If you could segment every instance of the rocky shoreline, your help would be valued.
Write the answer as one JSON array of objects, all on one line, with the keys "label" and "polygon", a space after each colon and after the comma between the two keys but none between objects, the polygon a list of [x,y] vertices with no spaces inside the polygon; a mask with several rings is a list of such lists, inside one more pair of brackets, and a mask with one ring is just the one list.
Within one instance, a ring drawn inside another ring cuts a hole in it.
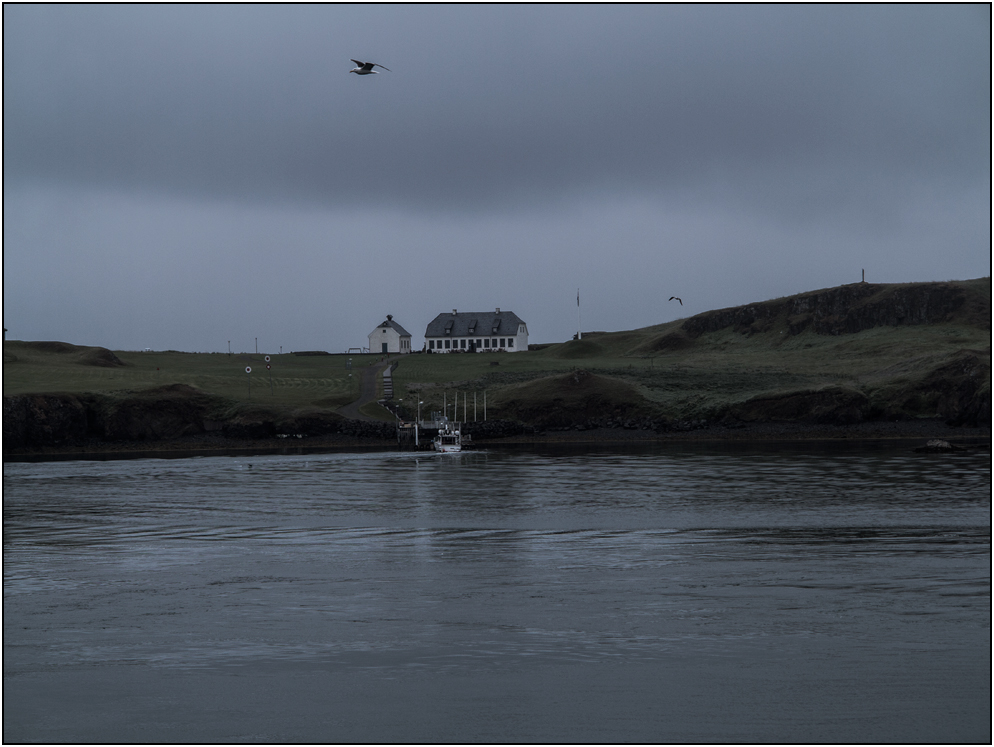
[{"label": "rocky shoreline", "polygon": [[[891,442],[905,444],[909,452],[919,449],[932,440],[941,439],[959,448],[954,451],[991,450],[991,428],[952,426],[940,420],[921,419],[912,421],[866,422],[849,425],[821,425],[790,423],[759,423],[731,427],[720,425],[702,425],[662,431],[639,427],[577,427],[540,430],[522,426],[500,425],[501,421],[489,421],[491,427],[467,428],[477,432],[473,440],[474,448],[522,447],[544,445],[622,445],[678,443],[751,443],[772,445],[789,442]],[[385,431],[375,436],[341,433],[310,436],[298,435],[259,438],[226,436],[219,433],[205,433],[160,440],[133,440],[110,442],[94,439],[78,444],[11,449],[4,452],[4,462],[148,458],[180,458],[229,455],[310,454],[355,451],[399,451],[395,439],[385,436]]]}]

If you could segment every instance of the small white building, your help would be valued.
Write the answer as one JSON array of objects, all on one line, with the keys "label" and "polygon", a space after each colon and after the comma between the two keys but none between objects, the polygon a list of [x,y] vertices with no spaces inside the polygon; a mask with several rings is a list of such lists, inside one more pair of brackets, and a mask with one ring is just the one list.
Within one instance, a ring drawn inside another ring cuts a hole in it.
[{"label": "small white building", "polygon": [[497,308],[495,312],[458,312],[454,308],[451,313],[439,314],[427,327],[425,335],[427,353],[469,352],[511,352],[528,351],[528,333],[526,324],[516,314]]},{"label": "small white building", "polygon": [[384,354],[395,353],[406,354],[411,352],[411,335],[400,325],[393,320],[393,316],[388,314],[385,321],[379,325],[368,335],[369,345],[369,352],[375,354]]}]

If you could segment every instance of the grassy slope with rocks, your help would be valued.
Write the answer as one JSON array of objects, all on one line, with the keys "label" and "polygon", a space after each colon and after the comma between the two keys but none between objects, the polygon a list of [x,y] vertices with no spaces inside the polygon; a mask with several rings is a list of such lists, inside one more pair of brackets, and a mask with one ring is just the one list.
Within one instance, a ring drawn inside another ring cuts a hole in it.
[{"label": "grassy slope with rocks", "polygon": [[[546,348],[537,355],[581,365],[587,370],[635,385],[641,398],[639,410],[666,420],[699,420],[749,423],[775,420],[835,423],[923,418],[940,418],[967,425],[990,424],[990,279],[959,282],[888,285],[857,284],[703,314],[634,331],[585,335],[584,339]],[[523,406],[516,396],[514,408]]]},{"label": "grassy slope with rocks", "polygon": [[[616,333],[587,333],[582,339],[545,347],[537,352],[500,357],[500,366],[472,378],[465,362],[461,384],[447,383],[438,375],[445,367],[431,358],[402,363],[393,379],[437,402],[443,389],[450,392],[488,390],[488,415],[513,418],[552,427],[641,417],[660,422],[721,422],[729,425],[773,421],[833,424],[936,418],[966,425],[990,424],[991,289],[989,278],[969,281],[886,285],[858,283],[740,307],[712,311],[660,325]],[[595,376],[579,389],[564,372],[581,370]]]},{"label": "grassy slope with rocks", "polygon": [[[486,416],[547,428],[631,426],[636,421],[661,430],[688,423],[737,427],[773,422],[842,425],[875,422],[938,419],[965,426],[990,426],[991,283],[981,280],[901,284],[854,284],[725,309],[631,331],[587,334],[581,339],[514,354],[404,355],[393,373],[396,410],[413,419],[420,400],[422,416],[447,405],[449,417],[480,421]],[[59,343],[4,342],[5,449],[38,445],[37,437],[26,436],[29,420],[58,430],[39,395],[59,395],[57,410],[69,418],[73,398],[86,414],[90,439],[163,438],[220,431],[233,436],[269,438],[294,428],[299,435],[330,433],[345,427],[334,409],[356,397],[358,369],[381,360],[381,356],[272,356],[273,385],[271,390],[262,355],[114,352]],[[253,366],[251,402],[245,365]]]}]

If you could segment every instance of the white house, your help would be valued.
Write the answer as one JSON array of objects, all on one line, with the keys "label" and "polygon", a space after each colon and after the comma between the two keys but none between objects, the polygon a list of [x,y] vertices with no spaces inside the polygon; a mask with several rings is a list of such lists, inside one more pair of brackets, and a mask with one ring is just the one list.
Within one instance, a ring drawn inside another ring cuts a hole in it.
[{"label": "white house", "polygon": [[411,335],[400,325],[394,321],[392,315],[388,314],[385,321],[376,327],[368,336],[370,353],[396,353],[405,354],[411,352]]},{"label": "white house", "polygon": [[528,333],[526,324],[516,314],[497,308],[495,312],[458,312],[454,308],[451,313],[439,314],[427,327],[425,335],[427,353],[446,353],[454,351],[469,352],[511,352],[528,351]]}]

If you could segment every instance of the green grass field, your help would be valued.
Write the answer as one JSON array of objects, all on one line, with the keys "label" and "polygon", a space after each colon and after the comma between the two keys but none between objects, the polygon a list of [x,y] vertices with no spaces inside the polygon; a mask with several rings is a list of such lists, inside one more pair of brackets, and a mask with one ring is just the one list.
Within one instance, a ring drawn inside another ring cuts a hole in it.
[{"label": "green grass field", "polygon": [[[58,392],[85,392],[108,393],[145,390],[176,383],[192,385],[207,392],[234,400],[291,407],[313,406],[335,408],[352,401],[358,396],[358,379],[362,368],[380,360],[380,356],[362,355],[297,356],[290,354],[271,356],[271,371],[267,371],[264,355],[166,352],[115,352],[125,366],[86,365],[86,351],[56,352],[40,349],[37,344],[5,340],[4,347],[3,394]],[[346,365],[350,358],[352,363],[351,378]],[[252,374],[246,374],[245,367],[252,367]]]},{"label": "green grass field", "polygon": [[[459,398],[458,418],[475,416],[482,418],[485,396],[489,417],[499,416],[504,397],[518,394],[525,382],[583,369],[631,384],[642,408],[667,417],[696,417],[759,395],[839,386],[867,393],[897,390],[922,379],[966,348],[990,357],[990,281],[963,281],[977,298],[981,314],[986,303],[986,326],[975,317],[911,326],[877,326],[855,334],[825,335],[807,331],[791,336],[783,319],[759,334],[745,334],[730,328],[719,329],[672,349],[658,349],[659,337],[677,330],[684,320],[623,332],[586,334],[584,338],[528,352],[397,356],[394,374],[394,397],[406,417],[414,417],[420,400],[422,415],[450,406]],[[116,352],[124,366],[93,365],[93,349],[80,348],[63,353],[44,349],[44,343],[4,342],[3,394],[46,392],[86,392],[109,393],[142,390],[180,382],[235,401],[249,401],[249,377],[244,368],[251,365],[251,403],[294,408],[311,407],[334,409],[357,398],[360,369],[382,359],[380,355],[272,356],[272,386],[262,355],[195,354],[176,352]],[[391,417],[378,407],[373,416]],[[351,380],[345,363],[352,358]]]}]

